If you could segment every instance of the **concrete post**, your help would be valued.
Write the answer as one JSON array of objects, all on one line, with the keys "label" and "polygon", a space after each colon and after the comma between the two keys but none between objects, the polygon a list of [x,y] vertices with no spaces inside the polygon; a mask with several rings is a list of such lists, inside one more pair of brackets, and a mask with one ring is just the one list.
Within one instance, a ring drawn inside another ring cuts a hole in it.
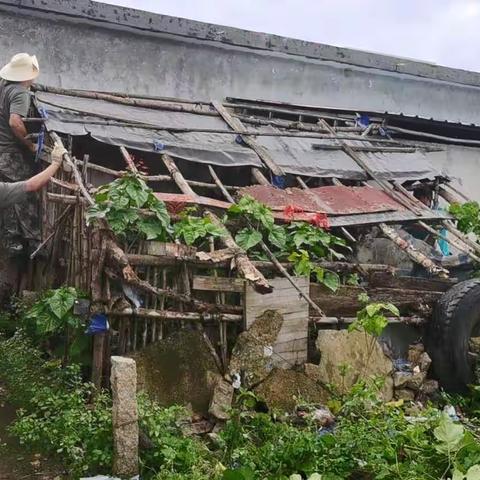
[{"label": "concrete post", "polygon": [[137,376],[136,369],[136,364],[134,360],[128,358],[116,356],[111,356],[111,383],[113,402],[112,416],[113,424],[114,451],[113,468],[113,473],[122,478],[130,478],[138,474],[138,441],[139,437],[138,420],[138,413],[136,395]]}]

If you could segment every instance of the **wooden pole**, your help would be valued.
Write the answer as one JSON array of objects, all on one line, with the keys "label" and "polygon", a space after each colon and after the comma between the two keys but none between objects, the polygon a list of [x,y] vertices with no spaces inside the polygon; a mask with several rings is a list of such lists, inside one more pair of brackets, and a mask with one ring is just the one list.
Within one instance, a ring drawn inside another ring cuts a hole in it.
[{"label": "wooden pole", "polygon": [[[274,175],[281,176],[285,175],[285,173],[281,167],[277,165],[269,153],[267,149],[258,144],[254,139],[246,135],[242,139],[258,156],[267,167],[271,170]],[[236,133],[240,135],[247,132],[246,128],[238,118],[232,116],[224,106],[219,101],[212,101],[212,104],[223,119],[232,129]]]},{"label": "wooden pole", "polygon": [[237,252],[234,257],[237,270],[241,276],[252,283],[254,289],[259,293],[271,293],[273,289],[263,275],[252,263],[243,249],[238,246],[229,232],[225,229],[223,225],[216,215],[212,212],[207,210],[207,214],[215,225],[224,229],[224,235],[219,240],[226,248],[230,248]]},{"label": "wooden pole", "polygon": [[437,265],[425,255],[413,247],[410,243],[399,236],[394,229],[382,223],[379,226],[383,234],[397,245],[401,249],[406,252],[409,257],[415,262],[421,265],[433,274],[446,275],[448,276],[449,271]]},{"label": "wooden pole", "polygon": [[185,194],[195,198],[199,196],[191,188],[188,184],[173,160],[169,155],[163,153],[162,159],[170,174],[173,179],[181,191]]},{"label": "wooden pole", "polygon": [[471,252],[467,246],[463,246],[458,243],[452,239],[448,238],[441,234],[431,227],[422,221],[418,221],[419,225],[437,238],[441,239],[447,242],[455,248],[460,251],[466,254],[473,260],[476,262],[480,262],[480,258]]}]

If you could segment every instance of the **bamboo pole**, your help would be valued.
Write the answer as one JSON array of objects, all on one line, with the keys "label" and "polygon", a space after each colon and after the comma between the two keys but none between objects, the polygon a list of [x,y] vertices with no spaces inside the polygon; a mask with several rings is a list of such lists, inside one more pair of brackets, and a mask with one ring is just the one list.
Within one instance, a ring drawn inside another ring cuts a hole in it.
[{"label": "bamboo pole", "polygon": [[216,322],[220,318],[226,322],[239,322],[243,321],[243,316],[240,314],[227,314],[190,312],[185,311],[183,312],[179,312],[167,310],[157,310],[140,308],[138,309],[127,308],[122,310],[108,310],[106,314],[113,316],[132,316],[140,318],[151,318],[174,321],[180,321],[180,320],[197,322],[198,321],[207,321]]},{"label": "bamboo pole", "polygon": [[403,239],[390,227],[383,223],[378,225],[379,226],[383,234],[397,245],[401,249],[406,252],[409,257],[415,262],[421,265],[431,273],[446,276],[449,272],[445,269],[437,265],[425,255],[413,247],[408,241]]},{"label": "bamboo pole", "polygon": [[[267,167],[271,170],[274,175],[281,176],[285,175],[285,173],[281,167],[277,165],[266,149],[260,145],[252,138],[251,138],[246,135],[242,139],[258,156]],[[212,104],[223,119],[232,129],[236,133],[241,135],[248,133],[241,121],[237,118],[232,116],[224,106],[219,101],[212,101]]]},{"label": "bamboo pole", "polygon": [[452,239],[448,238],[437,231],[422,221],[419,221],[418,224],[423,228],[436,237],[445,241],[460,251],[468,255],[470,258],[476,262],[480,262],[480,258],[471,252],[470,249],[465,246],[460,245],[460,244]]},{"label": "bamboo pole", "polygon": [[185,194],[191,196],[195,198],[198,196],[187,183],[174,161],[169,155],[163,153],[162,158],[163,162],[167,168],[171,176],[181,191]]}]

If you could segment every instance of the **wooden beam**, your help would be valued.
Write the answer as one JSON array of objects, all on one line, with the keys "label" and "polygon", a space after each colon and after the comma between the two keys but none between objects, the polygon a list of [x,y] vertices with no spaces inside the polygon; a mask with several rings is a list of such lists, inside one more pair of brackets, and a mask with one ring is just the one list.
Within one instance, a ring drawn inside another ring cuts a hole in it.
[{"label": "wooden beam", "polygon": [[271,293],[272,288],[261,272],[254,266],[243,249],[238,246],[229,232],[225,229],[223,225],[216,215],[212,212],[207,210],[207,214],[215,225],[224,229],[224,235],[218,240],[227,248],[229,248],[237,252],[235,256],[235,264],[238,271],[241,276],[250,282],[255,290],[260,293]]},{"label": "wooden beam", "polygon": [[215,171],[211,165],[208,165],[209,171],[215,183],[222,193],[227,201],[234,203],[234,200],[223,184]]},{"label": "wooden beam", "polygon": [[[417,215],[421,216],[421,211],[412,206],[411,203],[406,200],[399,194],[391,189],[387,182],[380,179],[370,167],[352,148],[352,147],[342,140],[336,138],[343,151],[353,159],[369,176],[373,180],[377,183],[384,192],[394,200],[407,208]],[[335,131],[324,119],[319,119],[320,124],[330,131],[335,138],[337,135]]]},{"label": "wooden beam", "polygon": [[173,179],[179,188],[184,194],[196,197],[198,196],[192,189],[188,184],[173,160],[170,156],[166,154],[162,154],[162,159],[170,174]]},{"label": "wooden beam", "polygon": [[393,275],[389,272],[373,271],[368,275],[368,288],[390,288],[411,290],[445,292],[451,288],[456,283],[454,279],[436,278],[427,278],[408,276],[401,276]]},{"label": "wooden beam", "polygon": [[[348,325],[356,321],[358,319],[355,317],[343,317],[339,316],[335,317],[330,316],[326,317],[310,317],[310,322],[315,325],[335,325],[339,326],[344,325]],[[420,316],[401,316],[399,317],[386,317],[389,324],[397,324],[401,323],[406,325],[419,326],[425,325],[429,321],[425,318]]]},{"label": "wooden beam", "polygon": [[124,145],[120,146],[120,150],[123,157],[129,170],[130,170],[134,173],[138,174],[138,170],[134,162]]},{"label": "wooden beam", "polygon": [[237,278],[228,277],[224,277],[202,276],[195,275],[193,278],[193,290],[208,291],[233,292],[243,293],[245,286],[245,280]]},{"label": "wooden beam", "polygon": [[476,262],[480,262],[480,258],[470,251],[470,247],[466,245],[462,245],[458,242],[450,238],[448,238],[428,225],[424,222],[421,221],[417,223],[423,228],[436,237],[445,241],[458,250],[464,253],[470,257],[470,258]]},{"label": "wooden beam", "polygon": [[251,170],[253,178],[258,184],[270,186],[271,184],[263,174],[260,169],[253,167]]},{"label": "wooden beam", "polygon": [[[427,313],[431,313],[431,309],[435,303],[443,294],[443,292],[438,292],[389,288],[367,288],[367,293],[373,302],[382,302],[395,304],[399,309],[402,315],[416,314],[423,315]],[[311,283],[310,288],[310,295],[317,303],[321,305],[326,316],[345,317],[354,316],[363,307],[357,298],[360,293],[365,292],[364,288],[360,287],[342,286],[337,292],[333,293],[320,284]],[[316,315],[312,310],[310,315]]]},{"label": "wooden beam", "polygon": [[185,321],[211,321],[218,322],[219,319],[226,322],[239,322],[243,321],[243,315],[237,314],[209,313],[187,312],[178,312],[167,310],[144,309],[144,308],[135,309],[128,308],[123,310],[109,310],[107,313],[112,316],[131,316],[134,318],[150,318],[174,321],[184,320]]},{"label": "wooden beam", "polygon": [[[247,146],[248,145],[258,156],[267,167],[277,176],[283,176],[285,173],[282,168],[278,166],[270,155],[267,149],[260,145],[252,138],[246,136],[241,138]],[[212,101],[212,104],[223,119],[234,131],[236,133],[240,135],[247,132],[246,128],[239,119],[231,115],[225,107],[219,101]]]},{"label": "wooden beam", "polygon": [[379,227],[384,235],[391,240],[401,249],[406,252],[409,257],[415,262],[421,265],[431,273],[441,275],[448,276],[449,271],[437,265],[425,255],[416,249],[406,240],[402,238],[396,233],[394,229],[381,222]]}]

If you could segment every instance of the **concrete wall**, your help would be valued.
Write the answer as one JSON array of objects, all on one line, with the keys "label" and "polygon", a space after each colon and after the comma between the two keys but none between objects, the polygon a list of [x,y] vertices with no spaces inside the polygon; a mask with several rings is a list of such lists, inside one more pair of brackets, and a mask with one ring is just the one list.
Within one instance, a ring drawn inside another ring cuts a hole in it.
[{"label": "concrete wall", "polygon": [[[201,99],[206,100],[231,96],[276,100],[326,106],[397,112],[437,119],[480,124],[480,86],[480,78],[477,74],[377,55],[287,39],[250,32],[217,27],[217,39],[211,31],[211,25],[188,21],[183,29],[177,26],[180,20],[85,1],[31,0],[0,0],[0,61],[5,62],[14,53],[21,51],[35,52],[40,60],[42,71],[41,82],[58,86],[121,91]],[[167,28],[168,20],[176,22],[177,28]],[[159,23],[148,30],[145,25]],[[394,69],[406,72],[395,74]],[[11,5],[23,5],[21,9]]]},{"label": "concrete wall", "polygon": [[[207,100],[233,96],[326,106],[408,114],[437,119],[480,124],[480,74],[333,47],[147,13],[81,0],[0,0],[0,63],[6,62],[12,54],[22,51],[36,53],[39,58],[42,73],[39,82],[55,86],[171,96]],[[480,200],[476,186],[480,165],[480,149],[449,147],[447,161],[441,160],[441,165],[465,187],[471,196]]]}]

